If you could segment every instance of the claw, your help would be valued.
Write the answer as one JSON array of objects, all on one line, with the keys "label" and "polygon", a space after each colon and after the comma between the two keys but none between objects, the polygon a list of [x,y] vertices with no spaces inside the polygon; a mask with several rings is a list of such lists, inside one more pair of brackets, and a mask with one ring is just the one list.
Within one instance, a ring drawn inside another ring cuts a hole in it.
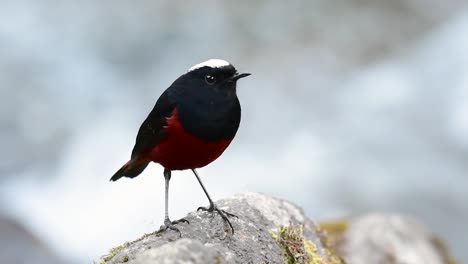
[{"label": "claw", "polygon": [[181,234],[180,230],[174,225],[181,223],[185,223],[189,224],[189,221],[183,218],[182,219],[171,221],[168,219],[167,218],[164,222],[164,225],[161,226],[158,232],[159,233],[165,232],[165,231],[169,229],[179,233],[179,237],[182,237]]},{"label": "claw", "polygon": [[191,223],[187,220],[183,218],[181,218],[181,219],[173,221],[170,223],[173,225],[181,223],[185,223],[189,224]]},{"label": "claw", "polygon": [[219,214],[224,221],[225,222],[227,222],[231,229],[232,233],[233,236],[234,234],[234,229],[231,223],[228,218],[228,216],[238,218],[238,216],[228,212],[224,211],[226,210],[219,209],[215,204],[211,204],[209,208],[205,207],[200,207],[196,210],[199,211],[206,211],[212,213],[215,211]]}]

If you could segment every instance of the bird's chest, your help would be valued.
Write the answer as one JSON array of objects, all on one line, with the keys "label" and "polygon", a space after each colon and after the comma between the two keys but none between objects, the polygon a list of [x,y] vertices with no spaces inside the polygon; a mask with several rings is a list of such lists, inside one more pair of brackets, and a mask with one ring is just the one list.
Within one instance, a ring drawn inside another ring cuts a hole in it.
[{"label": "bird's chest", "polygon": [[240,123],[240,106],[236,97],[231,100],[222,101],[218,98],[204,98],[204,100],[197,101],[193,100],[186,104],[181,104],[177,107],[178,113],[178,117],[182,127],[189,133],[199,138],[209,142],[217,141],[225,139],[232,139],[236,133]]},{"label": "bird's chest", "polygon": [[166,168],[173,170],[181,170],[193,168],[197,168],[205,166],[219,157],[229,145],[233,137],[217,140],[213,140],[207,141],[191,133],[184,128],[181,122],[179,114],[176,108],[170,118],[167,118],[167,125],[164,127],[166,136],[165,139],[152,149],[150,153],[151,160],[159,163]]}]

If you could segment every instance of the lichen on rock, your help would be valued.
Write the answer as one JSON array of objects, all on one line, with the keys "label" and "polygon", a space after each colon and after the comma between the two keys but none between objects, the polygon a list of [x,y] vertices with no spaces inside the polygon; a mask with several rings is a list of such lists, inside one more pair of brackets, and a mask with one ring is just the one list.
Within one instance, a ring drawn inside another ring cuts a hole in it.
[{"label": "lichen on rock", "polygon": [[239,218],[230,218],[236,233],[231,234],[229,226],[217,215],[206,212],[191,212],[185,217],[191,224],[178,224],[180,234],[174,231],[154,232],[115,248],[99,260],[96,264],[151,264],[155,263],[174,264],[180,263],[203,264],[243,264],[247,263],[290,264],[350,264],[373,263],[456,264],[441,241],[417,221],[400,215],[388,214],[374,214],[315,225],[303,212],[300,208],[287,201],[256,193],[245,193],[217,202],[220,208],[236,214]]},{"label": "lichen on rock", "polygon": [[284,252],[285,262],[288,264],[344,264],[344,261],[338,256],[334,254],[332,250],[326,248],[327,255],[318,254],[317,249],[317,245],[313,242],[304,237],[303,226],[301,225],[289,225],[285,226],[279,227],[276,233],[273,233],[273,237],[281,246]]},{"label": "lichen on rock", "polygon": [[100,259],[100,263],[113,264],[122,263],[123,258],[131,264],[168,263],[178,263],[187,258],[191,259],[191,263],[216,264],[221,263],[225,264],[244,263],[261,263],[280,264],[284,263],[283,250],[271,234],[279,226],[284,226],[289,224],[298,225],[303,225],[304,236],[315,245],[317,254],[327,252],[322,243],[314,224],[306,217],[300,208],[286,201],[256,193],[245,193],[226,200],[222,200],[217,203],[220,208],[235,213],[239,218],[230,218],[235,230],[234,236],[230,233],[228,228],[220,217],[206,212],[191,212],[185,217],[191,223],[178,225],[182,238],[176,232],[169,230],[165,232],[148,234],[115,250]]},{"label": "lichen on rock", "polygon": [[[125,248],[130,245],[128,244],[130,243],[126,242],[125,243],[121,245],[111,249],[108,254],[102,257],[96,264],[106,264],[118,254]],[[128,257],[127,255],[123,255],[121,258],[121,262],[123,263],[128,261]]]},{"label": "lichen on rock", "polygon": [[431,232],[421,223],[413,218],[399,214],[389,213],[373,213],[365,215],[334,221],[324,222],[319,225],[320,229],[325,230],[331,247],[346,260],[348,264],[373,263],[400,263],[423,264],[457,264],[455,260],[450,254],[443,241],[437,236]]}]

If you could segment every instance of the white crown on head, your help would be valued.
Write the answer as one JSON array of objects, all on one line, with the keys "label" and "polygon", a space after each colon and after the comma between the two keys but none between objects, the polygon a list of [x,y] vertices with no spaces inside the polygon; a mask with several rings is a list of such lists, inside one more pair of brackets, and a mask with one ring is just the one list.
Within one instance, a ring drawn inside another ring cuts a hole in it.
[{"label": "white crown on head", "polygon": [[188,72],[204,67],[219,68],[227,66],[231,65],[230,64],[230,63],[224,60],[218,59],[212,59],[205,61],[195,65],[191,67],[188,71]]}]

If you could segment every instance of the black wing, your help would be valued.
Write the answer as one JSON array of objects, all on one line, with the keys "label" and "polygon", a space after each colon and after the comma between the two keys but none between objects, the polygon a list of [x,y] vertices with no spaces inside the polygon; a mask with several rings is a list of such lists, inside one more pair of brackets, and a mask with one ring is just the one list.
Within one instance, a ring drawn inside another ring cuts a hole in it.
[{"label": "black wing", "polygon": [[163,127],[167,124],[166,118],[170,116],[175,108],[175,104],[173,104],[169,98],[167,89],[160,97],[156,103],[154,107],[148,116],[142,124],[139,130],[138,134],[136,138],[136,142],[132,152],[131,159],[138,157],[138,155],[147,150],[150,149],[159,143],[165,136]]}]

